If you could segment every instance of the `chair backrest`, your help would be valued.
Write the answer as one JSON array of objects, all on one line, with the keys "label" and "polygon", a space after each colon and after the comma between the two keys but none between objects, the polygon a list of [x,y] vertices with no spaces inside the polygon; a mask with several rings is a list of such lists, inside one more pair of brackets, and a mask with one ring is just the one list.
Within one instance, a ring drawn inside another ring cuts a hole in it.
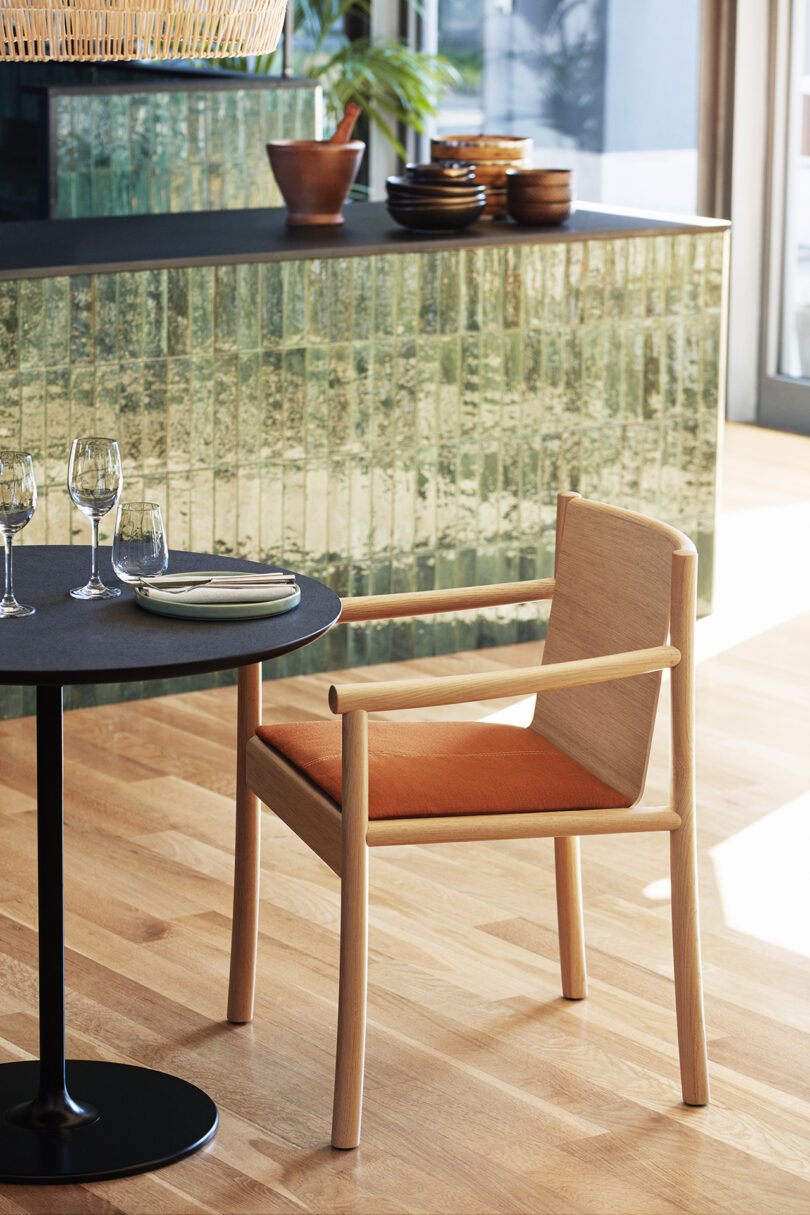
[{"label": "chair backrest", "polygon": [[[669,632],[673,551],[695,551],[689,539],[671,527],[633,513],[577,497],[561,496],[562,525],[558,530],[554,593],[542,663],[547,664],[666,644]],[[606,683],[542,693],[537,696],[532,728],[634,802],[643,792],[662,672],[654,672]]]}]

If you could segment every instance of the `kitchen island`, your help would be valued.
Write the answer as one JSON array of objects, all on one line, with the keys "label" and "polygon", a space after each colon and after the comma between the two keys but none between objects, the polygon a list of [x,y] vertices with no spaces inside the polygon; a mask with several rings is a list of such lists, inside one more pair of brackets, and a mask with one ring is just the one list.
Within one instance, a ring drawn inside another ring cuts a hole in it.
[{"label": "kitchen island", "polygon": [[[0,272],[0,444],[33,451],[40,490],[39,509],[17,543],[87,543],[87,524],[67,498],[65,478],[70,439],[80,433],[110,434],[121,442],[126,499],[149,498],[162,503],[171,547],[264,560],[304,570],[342,594],[380,593],[545,576],[553,567],[555,495],[564,488],[656,515],[690,534],[700,551],[700,611],[711,610],[719,426],[723,410],[729,225],[715,221],[627,215],[582,204],[563,227],[533,228],[486,220],[459,234],[421,235],[396,227],[382,204],[352,204],[343,229],[287,229],[280,209],[4,224]],[[543,612],[536,605],[332,630],[323,640],[273,665],[274,676],[537,638],[544,630]],[[22,690],[7,689],[0,715],[33,711]],[[146,689],[124,684],[97,690],[104,698],[145,694]],[[72,704],[97,695],[81,688]]]}]

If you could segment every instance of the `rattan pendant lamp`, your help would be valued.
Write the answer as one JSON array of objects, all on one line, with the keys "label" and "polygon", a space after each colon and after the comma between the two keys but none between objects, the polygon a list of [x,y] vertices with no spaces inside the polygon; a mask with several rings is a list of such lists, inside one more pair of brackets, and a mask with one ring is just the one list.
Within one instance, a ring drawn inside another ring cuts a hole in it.
[{"label": "rattan pendant lamp", "polygon": [[270,52],[277,46],[284,22],[286,0],[61,0],[59,0],[0,0],[0,61],[89,61],[142,59],[180,59],[240,56]]}]

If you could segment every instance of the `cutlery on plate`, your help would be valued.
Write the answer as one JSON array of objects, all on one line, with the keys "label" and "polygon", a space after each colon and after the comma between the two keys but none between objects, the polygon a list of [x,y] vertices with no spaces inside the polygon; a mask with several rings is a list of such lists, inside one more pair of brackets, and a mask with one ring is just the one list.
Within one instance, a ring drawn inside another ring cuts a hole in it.
[{"label": "cutlery on plate", "polygon": [[280,573],[254,574],[247,573],[228,575],[169,575],[164,578],[140,579],[137,588],[143,591],[156,590],[171,593],[177,593],[202,587],[235,588],[243,587],[295,585],[295,575]]}]

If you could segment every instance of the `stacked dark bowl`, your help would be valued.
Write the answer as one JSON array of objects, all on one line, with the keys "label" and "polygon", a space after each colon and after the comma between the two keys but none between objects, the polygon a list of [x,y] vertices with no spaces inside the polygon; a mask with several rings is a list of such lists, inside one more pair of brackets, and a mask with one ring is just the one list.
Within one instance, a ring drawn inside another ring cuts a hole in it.
[{"label": "stacked dark bowl", "polygon": [[486,191],[474,182],[474,167],[462,162],[440,164],[410,164],[406,166],[405,177],[388,177],[386,183],[389,213],[396,222],[407,228],[422,231],[443,231],[463,229],[476,221],[483,213],[486,202]]}]

